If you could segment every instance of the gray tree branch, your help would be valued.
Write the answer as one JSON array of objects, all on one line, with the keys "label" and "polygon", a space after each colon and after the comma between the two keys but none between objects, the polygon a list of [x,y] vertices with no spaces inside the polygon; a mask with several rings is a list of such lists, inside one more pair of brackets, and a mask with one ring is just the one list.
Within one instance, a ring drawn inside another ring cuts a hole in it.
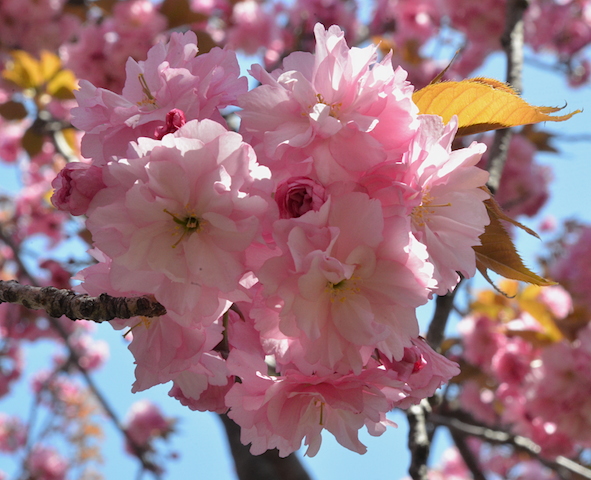
[{"label": "gray tree branch", "polygon": [[70,290],[58,289],[54,287],[39,287],[20,284],[13,280],[8,281],[0,281],[0,303],[15,303],[30,309],[43,309],[50,317],[58,318],[63,315],[72,320],[83,319],[90,320],[100,323],[118,318],[125,319],[137,316],[154,317],[166,314],[166,309],[151,296],[129,297],[114,297],[103,293],[98,297],[92,297],[85,294],[78,294]]},{"label": "gray tree branch", "polygon": [[545,458],[540,455],[541,447],[531,440],[525,437],[490,428],[486,426],[474,425],[448,415],[432,414],[429,419],[436,424],[446,426],[453,432],[466,436],[471,436],[479,438],[493,444],[504,444],[513,446],[517,450],[527,453],[531,456],[556,472],[561,478],[566,480],[580,478],[591,480],[591,470],[563,456],[559,456],[552,460]]}]

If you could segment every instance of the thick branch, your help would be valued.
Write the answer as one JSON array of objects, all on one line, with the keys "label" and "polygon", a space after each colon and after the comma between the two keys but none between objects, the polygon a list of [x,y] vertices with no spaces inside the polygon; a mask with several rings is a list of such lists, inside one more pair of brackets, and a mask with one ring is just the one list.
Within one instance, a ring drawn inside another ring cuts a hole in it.
[{"label": "thick branch", "polygon": [[591,480],[591,470],[563,456],[558,456],[553,461],[540,456],[541,447],[526,437],[510,434],[506,432],[496,430],[483,426],[469,424],[456,418],[446,416],[437,414],[432,414],[430,420],[434,423],[448,427],[450,431],[454,431],[464,435],[473,436],[484,440],[492,444],[505,444],[513,446],[516,449],[527,453],[545,465],[558,473],[560,477],[566,480],[573,478],[577,475],[582,478]]},{"label": "thick branch", "polygon": [[[529,0],[508,0],[505,30],[501,38],[501,43],[506,54],[507,62],[507,73],[506,80],[519,94],[522,89],[522,72],[524,60],[523,50],[524,42],[524,25],[523,16],[529,5]],[[498,190],[512,134],[511,129],[503,129],[495,132],[494,140],[489,152],[487,169],[490,174],[488,185],[489,189],[494,193]]]},{"label": "thick branch", "polygon": [[225,414],[218,415],[222,421],[226,431],[228,440],[239,480],[310,480],[309,476],[303,467],[297,456],[293,453],[284,458],[279,457],[277,450],[270,450],[258,456],[254,456],[250,453],[249,448],[241,443],[240,438],[240,427]]},{"label": "thick branch", "polygon": [[409,473],[413,480],[428,480],[428,472],[427,463],[430,451],[430,441],[427,426],[427,416],[431,413],[431,408],[427,400],[423,399],[419,405],[413,405],[407,411],[407,416],[410,430],[408,444],[411,455],[411,463],[409,467]]},{"label": "thick branch", "polygon": [[99,323],[117,318],[126,319],[136,316],[154,317],[166,314],[166,309],[151,296],[129,297],[113,297],[103,293],[98,297],[92,297],[85,294],[78,294],[69,290],[58,289],[54,287],[39,287],[22,285],[12,279],[11,281],[0,281],[0,302],[15,303],[31,309],[41,309],[46,311],[49,316],[57,318],[65,316],[73,320],[81,319],[91,320]]}]

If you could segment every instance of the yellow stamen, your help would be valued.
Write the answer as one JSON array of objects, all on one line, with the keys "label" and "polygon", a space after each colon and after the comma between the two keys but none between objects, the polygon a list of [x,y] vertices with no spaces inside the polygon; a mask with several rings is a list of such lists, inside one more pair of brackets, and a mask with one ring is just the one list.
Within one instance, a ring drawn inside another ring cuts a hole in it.
[{"label": "yellow stamen", "polygon": [[143,73],[138,74],[138,79],[141,86],[144,94],[146,98],[136,104],[139,106],[150,105],[157,107],[156,99],[152,94],[148,86]]},{"label": "yellow stamen", "polygon": [[[172,217],[174,221],[177,225],[177,230],[179,225],[183,230],[180,237],[172,246],[172,248],[176,248],[186,236],[188,236],[197,231],[201,228],[202,222],[194,213],[188,213],[185,217],[181,218],[175,214],[166,209],[162,210]],[[189,210],[188,204],[185,208]],[[174,232],[173,235],[177,235],[177,232]]]},{"label": "yellow stamen", "polygon": [[452,206],[452,203],[440,204],[432,204],[433,199],[428,190],[423,195],[421,204],[413,208],[411,214],[412,220],[415,225],[419,227],[424,227],[429,220],[430,220],[430,216],[435,214],[437,210],[433,210],[433,209]]},{"label": "yellow stamen", "polygon": [[140,316],[140,321],[135,325],[129,328],[123,335],[124,338],[136,328],[141,325],[142,325],[147,329],[151,328],[152,323],[154,320],[154,318],[147,317],[143,316]]}]

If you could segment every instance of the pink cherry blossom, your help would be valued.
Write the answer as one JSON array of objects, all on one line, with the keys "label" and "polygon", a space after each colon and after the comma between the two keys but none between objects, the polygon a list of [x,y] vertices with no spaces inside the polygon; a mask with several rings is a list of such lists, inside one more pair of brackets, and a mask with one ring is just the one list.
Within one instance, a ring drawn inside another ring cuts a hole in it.
[{"label": "pink cherry blossom", "polygon": [[[175,419],[165,418],[158,406],[147,400],[139,400],[131,405],[124,423],[124,427],[127,433],[138,447],[149,449],[151,442],[157,438],[165,438],[174,430]],[[129,453],[134,453],[134,449],[127,442],[126,449]]]},{"label": "pink cherry blossom", "polygon": [[36,55],[42,50],[56,50],[64,42],[73,37],[80,26],[79,18],[64,11],[65,0],[4,0],[0,5],[0,43],[7,49],[20,49],[25,50],[32,54]]},{"label": "pink cherry blossom", "polygon": [[7,453],[13,453],[24,446],[27,438],[27,431],[25,426],[18,417],[10,416],[4,413],[0,412],[0,452]]},{"label": "pink cherry blossom", "polygon": [[260,162],[270,167],[280,181],[285,168],[290,176],[311,174],[323,184],[358,178],[363,171],[386,160],[388,156],[398,157],[406,150],[418,127],[417,108],[411,100],[412,88],[405,80],[407,74],[400,69],[394,70],[388,57],[377,63],[376,47],[372,46],[361,49],[348,49],[343,32],[335,25],[326,30],[318,23],[314,30],[317,42],[315,54],[296,52],[285,58],[283,68],[268,74],[259,66],[253,66],[251,73],[262,85],[240,97],[241,131],[257,150]]},{"label": "pink cherry blossom", "polygon": [[[391,395],[402,388],[403,384],[390,378],[384,369],[373,369],[365,371],[360,375],[305,376],[296,371],[286,371],[282,377],[267,376],[266,367],[262,358],[256,372],[252,368],[236,367],[233,371],[241,371],[242,383],[236,383],[227,394],[226,401],[230,408],[228,415],[242,427],[241,440],[245,445],[251,443],[251,453],[255,455],[276,447],[281,457],[286,456],[299,448],[302,441],[307,445],[306,455],[313,456],[318,452],[321,442],[321,433],[324,428],[332,433],[340,444],[359,453],[365,453],[366,447],[358,440],[358,430],[365,425],[371,435],[382,435],[387,425],[394,425],[384,417],[392,404],[381,387]],[[247,365],[251,363],[241,358],[241,352],[235,351],[228,360],[230,364]]]},{"label": "pink cherry blossom", "polygon": [[41,480],[64,480],[69,467],[69,462],[64,458],[54,449],[40,445],[36,445],[32,450],[27,459],[26,464],[29,472],[32,477]]},{"label": "pink cherry blossom", "polygon": [[361,180],[371,197],[379,198],[384,206],[386,216],[394,214],[412,217],[411,229],[415,237],[426,246],[430,262],[434,267],[435,293],[444,294],[455,287],[459,279],[458,271],[466,277],[474,276],[476,270],[475,255],[472,247],[480,244],[480,237],[489,221],[484,201],[489,196],[481,188],[488,178],[488,173],[475,166],[479,161],[485,148],[483,144],[473,143],[468,148],[451,151],[451,146],[458,124],[452,119],[445,127],[439,117],[422,115],[420,129],[402,163],[385,163],[372,170]]},{"label": "pink cherry blossom", "polygon": [[119,94],[125,83],[125,65],[129,57],[141,60],[162,35],[167,26],[167,18],[158,12],[158,7],[148,0],[132,0],[114,4],[112,15],[105,18],[100,17],[100,22],[88,22],[78,29],[75,41],[66,42],[61,48],[60,53],[65,65],[75,73],[77,78],[92,82],[96,87],[107,88]]},{"label": "pink cherry blossom", "polygon": [[161,138],[161,127],[166,127],[167,115],[174,109],[182,113],[186,120],[212,118],[224,124],[219,109],[234,103],[237,95],[246,91],[247,83],[244,77],[239,78],[239,68],[234,51],[215,48],[207,53],[197,56],[196,35],[190,31],[184,34],[174,32],[167,44],[159,43],[149,50],[147,60],[139,62],[129,59],[126,68],[127,79],[121,95],[94,86],[89,82],[80,80],[80,89],[75,93],[80,106],[72,110],[74,125],[86,132],[82,140],[82,155],[92,159],[94,164],[101,165],[115,158],[125,157],[129,143],[143,136]]},{"label": "pink cherry blossom", "polygon": [[135,150],[135,157],[106,167],[105,182],[109,185],[95,196],[88,214],[88,227],[92,233],[95,245],[111,258],[114,264],[123,267],[117,280],[120,284],[140,272],[164,276],[181,290],[203,288],[212,288],[228,294],[239,288],[239,280],[247,272],[245,251],[259,233],[259,217],[265,213],[267,202],[260,197],[246,195],[239,189],[252,180],[248,169],[256,165],[252,149],[242,142],[238,134],[227,131],[215,121],[189,122],[174,134],[165,136],[162,141],[140,138]]},{"label": "pink cherry blossom", "polygon": [[[393,257],[387,245],[382,248],[383,220],[380,203],[360,193],[351,193],[332,199],[324,204],[318,212],[310,211],[301,217],[276,221],[275,239],[284,253],[267,261],[258,273],[269,305],[281,305],[279,328],[285,335],[298,338],[304,345],[306,361],[312,364],[319,363],[332,369],[343,357],[356,372],[363,363],[359,350],[360,346],[379,347],[389,358],[402,359],[405,346],[411,347],[410,339],[419,335],[414,309],[427,300],[428,291],[422,282],[420,274],[407,267],[408,253],[401,249]],[[401,242],[407,241],[411,232],[398,231]]]},{"label": "pink cherry blossom", "polygon": [[591,287],[591,270],[588,266],[588,259],[591,252],[591,227],[584,227],[580,231],[572,243],[567,244],[564,252],[551,266],[551,277],[567,289],[571,296],[575,305],[579,304],[591,311],[591,297],[588,292]]}]

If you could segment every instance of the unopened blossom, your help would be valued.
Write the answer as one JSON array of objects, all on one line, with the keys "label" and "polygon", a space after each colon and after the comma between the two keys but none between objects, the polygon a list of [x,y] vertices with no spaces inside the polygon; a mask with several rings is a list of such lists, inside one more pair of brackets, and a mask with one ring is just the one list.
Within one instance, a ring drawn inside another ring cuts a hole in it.
[{"label": "unopened blossom", "polygon": [[280,216],[283,218],[291,218],[298,217],[310,210],[318,211],[328,197],[324,186],[308,177],[292,177],[279,185],[275,193],[275,199],[279,207]]},{"label": "unopened blossom", "polygon": [[102,172],[100,168],[83,162],[73,162],[67,164],[58,174],[52,182],[52,186],[54,190],[51,200],[54,206],[60,210],[69,212],[73,215],[81,215],[85,214],[91,201],[96,193],[105,186],[102,179]]}]

